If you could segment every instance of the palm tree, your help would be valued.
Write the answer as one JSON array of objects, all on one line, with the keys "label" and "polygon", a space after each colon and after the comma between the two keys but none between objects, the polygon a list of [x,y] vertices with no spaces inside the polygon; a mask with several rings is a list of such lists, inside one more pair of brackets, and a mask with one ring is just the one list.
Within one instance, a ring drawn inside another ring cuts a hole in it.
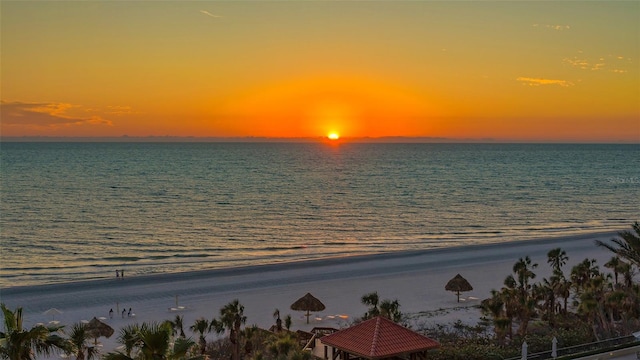
[{"label": "palm tree", "polygon": [[190,338],[177,338],[172,344],[172,330],[169,324],[153,322],[151,323],[144,323],[139,326],[132,327],[132,329],[137,329],[136,337],[137,341],[134,346],[137,354],[134,359],[130,354],[126,354],[119,352],[105,354],[104,360],[157,360],[180,359],[203,359],[202,356],[191,358],[187,357],[191,349],[195,344]]},{"label": "palm tree", "polygon": [[537,268],[538,264],[532,262],[528,255],[524,258],[520,258],[519,261],[514,264],[513,268],[513,272],[517,275],[518,285],[519,290],[523,293],[528,292],[530,288],[529,281],[535,278],[536,274],[531,270]]},{"label": "palm tree", "polygon": [[549,279],[543,279],[541,283],[537,283],[533,285],[533,292],[535,299],[542,302],[542,303],[538,305],[542,312],[541,317],[547,319],[549,323],[553,326],[554,322],[554,318],[556,307],[556,292],[555,287],[557,283],[557,278],[553,276]]},{"label": "palm tree", "polygon": [[496,336],[496,339],[500,345],[504,345],[508,329],[510,329],[512,324],[512,318],[507,317],[503,293],[492,289],[491,293],[491,297],[486,299],[481,302],[481,308],[484,313],[489,315],[492,317],[494,326],[494,332]]},{"label": "palm tree", "polygon": [[174,330],[179,330],[179,337],[183,338],[187,337],[186,336],[184,332],[184,317],[179,315],[176,315],[176,316],[172,323],[173,326],[172,326]]},{"label": "palm tree", "polygon": [[226,330],[229,330],[229,338],[233,348],[232,360],[239,360],[240,356],[240,330],[242,324],[246,323],[247,318],[244,315],[244,306],[239,303],[238,299],[236,299],[231,302],[220,309],[220,319],[212,319],[210,327],[218,333],[222,333]]},{"label": "palm tree", "polygon": [[173,348],[171,353],[167,358],[174,359],[179,359],[200,360],[204,360],[206,356],[201,356],[191,357],[187,356],[191,353],[191,349],[197,344],[190,338],[186,338],[180,337],[175,339]]},{"label": "palm tree", "polygon": [[561,271],[561,267],[565,265],[568,259],[566,252],[560,248],[554,248],[547,253],[547,258],[548,258],[547,262],[551,265],[553,270]]},{"label": "palm tree", "polygon": [[276,321],[276,332],[279,332],[283,330],[282,325],[282,321],[280,317],[280,313],[279,309],[276,308],[273,314],[273,316]]},{"label": "palm tree", "polygon": [[515,277],[512,275],[507,276],[504,282],[505,287],[502,292],[505,299],[505,305],[507,309],[507,316],[511,318],[516,317],[520,320],[520,324],[518,332],[521,336],[525,336],[527,331],[528,323],[535,314],[536,299],[535,298],[529,281],[537,275],[531,271],[539,265],[532,262],[530,258],[527,256],[519,259],[514,265],[513,270]]},{"label": "palm tree", "polygon": [[611,269],[613,271],[614,275],[615,284],[618,284],[618,278],[621,260],[618,256],[613,256],[608,262],[604,264],[604,267]]},{"label": "palm tree", "polygon": [[120,344],[124,345],[124,348],[126,356],[130,357],[132,352],[137,345],[139,341],[138,334],[140,330],[138,324],[130,324],[120,329],[120,332],[118,336],[117,340]]},{"label": "palm tree", "polygon": [[292,319],[290,314],[288,314],[285,318],[285,328],[289,331],[292,324]]},{"label": "palm tree", "polygon": [[632,226],[633,231],[624,231],[618,232],[619,238],[610,239],[617,247],[599,240],[595,241],[598,246],[604,247],[622,258],[627,260],[636,266],[640,268],[640,223],[636,221]]},{"label": "palm tree", "polygon": [[372,318],[379,315],[380,311],[378,307],[379,303],[379,297],[376,291],[368,294],[363,295],[361,299],[362,304],[369,306],[369,310],[365,313],[364,318],[367,319]]},{"label": "palm tree", "polygon": [[380,302],[380,315],[385,317],[397,323],[402,320],[402,314],[399,310],[400,305],[397,299],[392,301],[387,299]]},{"label": "palm tree", "polygon": [[162,325],[156,322],[150,323],[143,323],[138,334],[140,342],[139,347],[140,354],[146,359],[159,359],[166,358],[166,355],[169,351],[171,336],[171,328],[166,325]]},{"label": "palm tree", "polygon": [[567,279],[564,275],[558,277],[559,278],[556,290],[557,290],[557,295],[563,298],[563,302],[562,313],[567,314],[568,300],[571,294],[570,290],[571,290],[572,285],[571,281]]},{"label": "palm tree", "polygon": [[71,332],[69,335],[69,339],[72,351],[76,354],[76,360],[90,360],[98,357],[99,353],[97,347],[89,345],[92,338],[86,328],[86,325],[82,323],[77,323],[72,326]]},{"label": "palm tree", "polygon": [[640,303],[640,284],[633,284],[630,286],[628,286],[626,293],[627,295],[624,300],[622,306],[623,311],[626,313],[626,317],[632,319],[636,319],[640,318],[640,307],[636,304]]},{"label": "palm tree", "polygon": [[593,328],[594,336],[599,340],[598,332],[596,328],[596,324],[599,324],[601,329],[605,332],[606,335],[609,335],[609,324],[606,319],[605,310],[605,295],[606,293],[605,288],[607,284],[607,278],[602,274],[598,273],[587,280],[583,287],[583,291],[579,295],[580,302],[578,304],[578,313],[584,316],[586,320],[593,324]]},{"label": "palm tree", "polygon": [[574,266],[571,271],[571,282],[575,290],[578,295],[584,290],[590,280],[599,274],[599,269],[596,263],[596,259],[590,259],[586,258],[580,263]]},{"label": "palm tree", "polygon": [[200,349],[202,355],[206,352],[206,341],[205,337],[207,333],[211,331],[211,325],[208,320],[204,319],[205,318],[201,318],[196,320],[194,324],[190,327],[191,331],[199,333],[199,342],[198,342]]},{"label": "palm tree", "polygon": [[58,349],[69,353],[71,349],[67,340],[57,334],[62,328],[61,326],[51,327],[47,327],[40,325],[33,327],[29,330],[23,329],[23,320],[22,309],[20,306],[14,311],[9,310],[3,302],[0,306],[4,319],[4,331],[0,333],[0,358],[4,359],[19,360],[30,360],[39,355],[43,355],[48,356]]},{"label": "palm tree", "polygon": [[624,282],[624,286],[630,289],[633,285],[633,281],[634,273],[631,264],[622,261],[619,265],[618,268],[619,274],[620,272],[623,276]]}]

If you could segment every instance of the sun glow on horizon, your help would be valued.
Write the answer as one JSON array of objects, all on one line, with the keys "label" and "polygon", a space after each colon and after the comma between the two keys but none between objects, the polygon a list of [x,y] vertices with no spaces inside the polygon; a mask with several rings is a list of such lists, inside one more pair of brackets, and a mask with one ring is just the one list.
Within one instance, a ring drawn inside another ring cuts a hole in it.
[{"label": "sun glow on horizon", "polygon": [[[405,137],[450,139],[454,141],[638,142],[640,47],[637,40],[639,2],[598,2],[597,6],[584,6],[579,2],[548,3],[544,2],[472,2],[463,7],[453,2],[376,2],[365,12],[350,2],[215,2],[215,9],[203,10],[200,2],[92,2],[90,7],[80,2],[47,1],[35,6],[29,1],[2,1],[2,94],[0,98],[0,133],[3,138],[41,137],[64,138],[158,137],[213,138],[309,138],[336,145],[364,139]],[[488,26],[478,14],[491,13],[499,26]],[[553,21],[541,22],[540,14],[554,11]],[[92,54],[83,58],[82,66],[77,66],[78,54]],[[107,21],[118,16],[117,24]]]}]

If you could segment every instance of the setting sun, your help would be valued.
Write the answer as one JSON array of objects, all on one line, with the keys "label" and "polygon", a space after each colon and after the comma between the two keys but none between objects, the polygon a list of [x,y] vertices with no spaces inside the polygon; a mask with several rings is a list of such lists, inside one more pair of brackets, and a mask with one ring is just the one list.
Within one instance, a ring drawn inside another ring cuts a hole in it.
[{"label": "setting sun", "polygon": [[335,132],[332,132],[327,135],[328,139],[333,140],[338,140],[340,138],[339,134]]}]

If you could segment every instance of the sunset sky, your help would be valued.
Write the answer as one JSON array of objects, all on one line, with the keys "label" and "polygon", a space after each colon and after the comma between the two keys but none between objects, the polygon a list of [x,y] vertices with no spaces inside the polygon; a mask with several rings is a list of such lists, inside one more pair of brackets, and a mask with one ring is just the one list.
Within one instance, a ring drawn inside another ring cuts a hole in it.
[{"label": "sunset sky", "polygon": [[539,1],[481,1],[469,2],[401,1],[351,2],[298,1],[194,2],[148,1],[117,2],[1,1],[1,136],[105,137],[136,136],[252,137],[323,137],[334,131],[343,138],[399,136],[502,141],[640,142],[640,2]]}]

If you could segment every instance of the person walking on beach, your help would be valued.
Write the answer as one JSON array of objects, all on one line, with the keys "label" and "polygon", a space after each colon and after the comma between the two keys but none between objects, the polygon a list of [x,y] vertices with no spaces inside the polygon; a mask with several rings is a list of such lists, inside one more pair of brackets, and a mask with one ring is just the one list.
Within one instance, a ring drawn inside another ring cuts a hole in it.
[{"label": "person walking on beach", "polygon": [[113,309],[110,309],[109,313],[109,317],[112,318],[113,318]]},{"label": "person walking on beach", "polygon": [[131,307],[130,309],[129,307],[128,314],[128,315],[126,316],[131,317],[132,313]]},{"label": "person walking on beach", "polygon": [[122,314],[122,315],[123,320],[126,312],[126,309],[123,309]]},{"label": "person walking on beach", "polygon": [[120,271],[121,278],[124,278],[124,270],[123,269],[121,270]]},{"label": "person walking on beach", "polygon": [[116,270],[116,278],[119,278],[119,270]]}]

